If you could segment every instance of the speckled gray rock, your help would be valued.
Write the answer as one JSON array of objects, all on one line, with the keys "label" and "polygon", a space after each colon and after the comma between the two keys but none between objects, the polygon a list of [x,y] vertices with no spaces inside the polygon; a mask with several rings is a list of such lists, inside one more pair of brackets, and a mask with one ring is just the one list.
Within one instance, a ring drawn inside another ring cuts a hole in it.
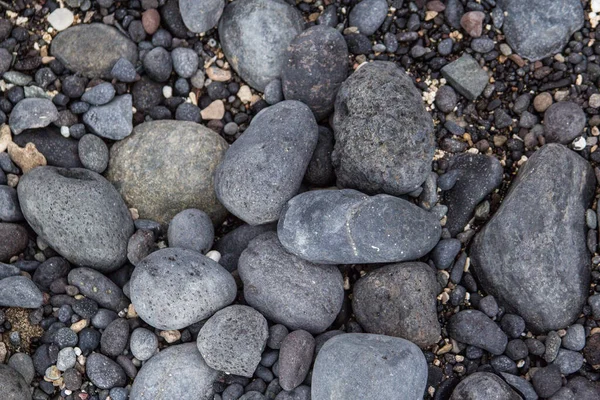
[{"label": "speckled gray rock", "polygon": [[407,261],[414,260],[428,253],[438,242],[441,231],[441,226],[436,216],[403,199],[387,195],[368,196],[354,189],[308,191],[291,199],[283,210],[278,225],[279,240],[288,251],[312,262],[336,264],[375,263]]},{"label": "speckled gray rock", "polygon": [[112,84],[108,82],[103,82],[87,91],[82,95],[81,100],[91,104],[92,105],[103,105],[108,103],[114,98],[115,94],[115,90]]},{"label": "speckled gray rock", "polygon": [[0,364],[0,397],[4,400],[31,400],[32,398],[28,383],[24,379],[16,370],[4,364]]},{"label": "speckled gray rock", "polygon": [[145,361],[149,359],[157,352],[158,348],[158,338],[154,333],[147,329],[139,327],[135,329],[132,333],[130,339],[130,348],[131,352],[138,360]]},{"label": "speckled gray rock", "polygon": [[111,76],[116,79],[122,82],[131,83],[135,81],[137,74],[136,70],[133,64],[126,58],[121,57],[115,63],[111,70]]},{"label": "speckled gray rock", "polygon": [[45,157],[48,165],[67,168],[79,168],[83,166],[78,155],[78,141],[71,138],[65,138],[56,127],[49,126],[45,128],[27,130],[18,135],[13,137],[13,141],[21,147],[25,147],[28,142],[34,143],[38,151],[42,153]]},{"label": "speckled gray rock", "polygon": [[584,12],[579,0],[535,0],[524,2],[517,0],[499,0],[497,5],[504,11],[505,15],[503,26],[503,31],[507,42],[519,55],[532,61],[536,61],[560,52],[568,42],[572,34],[581,28],[584,23]]},{"label": "speckled gray rock", "polygon": [[246,131],[230,146],[215,173],[215,189],[218,199],[230,212],[251,225],[265,224],[277,220],[285,203],[298,192],[305,172],[318,140],[318,129],[314,116],[307,106],[297,101],[284,101],[265,109],[255,116]]},{"label": "speckled gray rock", "polygon": [[475,100],[482,93],[489,81],[488,73],[480,67],[477,61],[469,54],[465,53],[458,59],[448,64],[441,69],[442,74],[446,79],[450,85],[469,100]]},{"label": "speckled gray rock", "polygon": [[162,47],[155,47],[144,55],[143,62],[144,70],[151,79],[157,82],[166,82],[169,78],[173,69],[173,65],[170,53]]},{"label": "speckled gray rock", "polygon": [[157,400],[166,393],[171,398],[181,400],[213,400],[213,383],[217,378],[219,373],[211,368],[206,364],[197,348],[195,343],[187,343],[179,345],[171,346],[154,356],[144,364],[133,383],[130,394],[130,400]]},{"label": "speckled gray rock", "polygon": [[[174,71],[182,78],[190,78],[197,72],[199,60],[198,59],[198,54],[193,49],[180,47],[174,49],[171,53]],[[195,0],[195,2],[204,4],[208,2],[204,0]],[[215,0],[220,3],[222,8],[225,3],[220,0]],[[188,1],[186,0],[180,0],[180,6],[183,1]]]},{"label": "speckled gray rock", "polygon": [[392,399],[422,399],[427,381],[427,365],[421,350],[414,344],[404,339],[372,334],[349,333],[336,336],[326,342],[317,356],[312,375],[312,400],[369,400]]},{"label": "speckled gray rock", "polygon": [[[214,189],[213,176],[216,167],[228,147],[226,141],[213,131],[199,124],[183,121],[155,121],[138,125],[130,136],[112,145],[107,177],[115,186],[128,205],[137,209],[141,217],[166,224],[180,211],[190,208],[198,208],[210,215],[214,223],[221,223],[226,215],[226,210],[217,201]],[[156,168],[147,168],[153,164]]]},{"label": "speckled gray rock", "polygon": [[458,155],[452,159],[450,166],[449,171],[456,171],[457,177],[456,182],[451,189],[445,192],[445,200],[444,204],[448,206],[447,219],[446,227],[453,236],[461,232],[472,217],[475,209],[482,200],[502,183],[503,173],[503,168],[499,161],[494,157],[478,154],[477,155],[465,153]]},{"label": "speckled gray rock", "polygon": [[285,59],[285,52],[289,44],[304,29],[304,22],[300,13],[293,7],[282,0],[241,0],[228,4],[220,20],[218,29],[220,41],[227,59],[241,78],[254,88],[262,92],[267,84],[274,79],[279,78]]},{"label": "speckled gray rock", "polygon": [[581,134],[586,125],[586,117],[584,112],[580,106],[573,102],[569,101],[562,101],[550,105],[544,114],[544,136],[547,143],[555,142],[563,144],[568,144]]},{"label": "speckled gray rock", "polygon": [[53,38],[51,48],[51,55],[56,57],[60,61],[70,70],[89,77],[96,77],[111,78],[111,70],[116,62],[122,57],[126,59],[133,64],[137,63],[138,51],[136,44],[122,34],[115,28],[109,25],[100,23],[82,24],[70,27]]},{"label": "speckled gray rock", "polygon": [[93,353],[87,358],[86,365],[86,373],[91,382],[100,389],[110,389],[119,386],[125,386],[127,379],[126,374],[119,364],[102,354],[98,353]]},{"label": "speckled gray rock", "polygon": [[251,307],[240,305],[232,305],[217,312],[205,323],[198,334],[197,345],[200,353],[209,367],[230,374],[252,377],[261,359],[261,355],[265,347],[269,332],[267,321],[260,313]]},{"label": "speckled gray rock", "polygon": [[252,239],[263,233],[276,230],[276,224],[254,225],[249,225],[245,224],[231,231],[224,236],[215,244],[214,249],[218,251],[221,255],[221,258],[218,263],[231,272],[237,269],[239,257],[246,248]]},{"label": "speckled gray rock", "polygon": [[23,215],[20,209],[17,195],[17,191],[13,188],[9,186],[5,185],[0,185],[0,221],[5,222],[17,222],[23,220]]},{"label": "speckled gray rock", "polygon": [[333,111],[335,99],[339,88],[347,76],[348,66],[348,51],[346,42],[341,33],[335,29],[322,25],[316,25],[299,34],[288,46],[281,76],[283,94],[286,100],[298,100],[308,105],[318,121],[325,118]]},{"label": "speckled gray rock", "polygon": [[5,307],[38,308],[43,304],[43,297],[42,293],[38,288],[33,281],[23,276],[11,276],[0,280],[0,306]]},{"label": "speckled gray rock", "polygon": [[471,247],[471,260],[473,268],[485,291],[493,295],[508,312],[516,313],[525,319],[530,329],[543,332],[566,327],[577,318],[586,300],[590,278],[589,255],[586,245],[585,211],[589,207],[596,183],[592,169],[585,160],[564,146],[557,144],[549,144],[536,151],[522,168],[496,214],[476,236]]},{"label": "speckled gray rock", "polygon": [[196,252],[184,249],[174,248],[166,248],[153,253],[141,261],[133,272],[130,282],[131,301],[140,317],[153,327],[164,330],[181,329],[206,318],[234,301],[237,290],[234,279],[227,271],[214,261]]},{"label": "speckled gray rock", "polygon": [[308,166],[303,180],[310,185],[319,186],[323,187],[333,185],[335,182],[335,174],[331,159],[331,155],[334,147],[334,139],[333,132],[327,128],[319,125],[319,135],[317,145]]},{"label": "speckled gray rock", "polygon": [[0,262],[8,262],[12,256],[14,256],[25,250],[29,242],[27,230],[21,225],[10,223],[0,223]]},{"label": "speckled gray rock", "polygon": [[32,359],[28,354],[19,352],[20,353],[14,353],[10,358],[7,365],[15,370],[21,374],[27,383],[27,384],[31,384],[35,376],[35,371]]},{"label": "speckled gray rock", "polygon": [[427,347],[439,340],[441,329],[437,316],[436,298],[440,290],[434,271],[426,264],[418,262],[388,265],[374,271],[359,279],[354,285],[352,301],[352,308],[357,320],[367,332],[399,337],[406,339],[422,347]]},{"label": "speckled gray rock", "polygon": [[9,124],[13,133],[17,135],[26,129],[39,128],[45,127],[58,119],[59,115],[56,107],[49,99],[35,98],[25,98],[17,103],[12,110],[9,117]]},{"label": "speckled gray rock", "polygon": [[133,129],[132,95],[127,94],[117,97],[109,103],[101,106],[92,106],[83,116],[83,121],[93,133],[104,138],[114,140],[121,140],[130,135]]},{"label": "speckled gray rock", "polygon": [[360,33],[369,36],[375,33],[384,21],[388,11],[388,5],[386,0],[363,0],[353,7],[349,15],[349,22],[350,26],[358,27]]},{"label": "speckled gray rock", "polygon": [[51,167],[38,167],[23,176],[18,186],[18,193],[22,211],[29,224],[40,237],[61,255],[74,264],[88,266],[104,272],[111,272],[120,267],[126,260],[127,242],[134,229],[133,222],[128,209],[119,194],[107,180],[97,173],[80,168],[66,169]]},{"label": "speckled gray rock", "polygon": [[343,282],[341,274],[336,266],[314,264],[288,253],[280,243],[275,232],[267,232],[253,239],[241,256],[238,263],[238,271],[244,285],[244,296],[249,305],[255,308],[272,321],[282,324],[291,329],[303,329],[313,333],[320,333],[332,324],[341,308],[343,300]]},{"label": "speckled gray rock", "polygon": [[179,0],[179,7],[182,19],[185,25],[191,32],[198,33],[202,33],[214,28],[217,24],[223,12],[225,2],[221,0]]},{"label": "speckled gray rock", "polygon": [[192,250],[204,254],[210,250],[212,246],[214,238],[214,228],[210,217],[203,211],[196,209],[188,209],[182,211],[175,216],[169,225],[168,232],[168,242],[170,247],[177,247]]},{"label": "speckled gray rock", "polygon": [[68,275],[68,281],[70,285],[76,286],[83,295],[95,301],[101,306],[118,312],[127,306],[127,300],[119,287],[105,275],[91,268],[82,267],[71,270]]},{"label": "speckled gray rock", "polygon": [[278,371],[279,383],[284,390],[291,391],[300,385],[305,379],[312,363],[315,346],[315,340],[311,334],[303,330],[297,330],[287,335],[281,345],[278,362]]},{"label": "speckled gray rock", "polygon": [[421,185],[430,171],[435,147],[434,142],[432,118],[424,107],[420,92],[416,89],[410,77],[393,63],[378,61],[364,65],[350,76],[342,85],[336,98],[333,125],[336,142],[332,157],[337,177],[338,186],[357,189],[371,194],[383,192],[394,195],[409,193]]},{"label": "speckled gray rock", "polygon": [[478,347],[488,351],[493,354],[498,355],[503,353],[508,342],[508,338],[498,325],[482,312],[477,310],[463,310],[451,317],[447,326],[448,335],[459,342]]},{"label": "speckled gray rock", "polygon": [[78,141],[78,152],[79,158],[84,167],[100,174],[105,171],[108,165],[109,157],[109,151],[107,146],[102,139],[92,134],[86,134]]},{"label": "speckled gray rock", "polygon": [[450,400],[475,400],[479,399],[494,400],[522,400],[522,398],[505,382],[495,374],[487,372],[476,372],[466,378],[458,384],[452,393]]},{"label": "speckled gray rock", "polygon": [[117,318],[108,325],[102,333],[100,344],[102,353],[110,357],[116,357],[121,354],[127,345],[129,337],[129,324],[125,318]]}]

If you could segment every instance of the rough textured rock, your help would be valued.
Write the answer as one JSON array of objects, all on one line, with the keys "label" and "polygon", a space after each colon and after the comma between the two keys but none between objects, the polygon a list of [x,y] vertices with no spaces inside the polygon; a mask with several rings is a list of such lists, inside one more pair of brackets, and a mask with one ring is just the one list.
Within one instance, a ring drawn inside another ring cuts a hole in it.
[{"label": "rough textured rock", "polygon": [[349,333],[336,336],[327,341],[320,351],[316,359],[312,376],[312,400],[365,400],[388,399],[422,399],[427,381],[427,365],[421,350],[414,344],[404,339],[372,334]]},{"label": "rough textured rock", "polygon": [[506,14],[503,25],[503,32],[509,45],[521,56],[530,60],[535,61],[559,53],[568,42],[572,34],[583,26],[584,22],[583,9],[579,0],[533,0],[526,2],[517,0],[499,0],[498,5]]},{"label": "rough textured rock", "polygon": [[285,52],[289,44],[304,29],[304,22],[300,13],[294,8],[282,0],[243,0],[233,2],[227,5],[220,21],[218,30],[220,41],[227,59],[244,81],[254,88],[262,92],[267,84],[274,79],[279,78],[285,59]]},{"label": "rough textured rock", "polygon": [[387,265],[368,274],[357,281],[353,287],[352,308],[357,319],[366,332],[401,337],[410,341],[422,347],[426,347],[438,341],[441,330],[437,317],[437,308],[436,297],[440,290],[434,271],[426,264],[417,262]]},{"label": "rough textured rock", "polygon": [[383,192],[394,195],[404,194],[413,191],[422,184],[431,169],[431,163],[435,147],[434,143],[432,118],[424,107],[420,92],[415,87],[410,77],[392,62],[374,62],[362,66],[343,83],[336,98],[333,125],[336,142],[332,158],[336,172],[338,186],[357,189],[369,193],[378,193]]},{"label": "rough textured rock", "polygon": [[348,64],[348,52],[347,45],[342,35],[335,29],[322,25],[316,25],[299,34],[290,44],[286,52],[285,63],[283,67],[281,77],[283,93],[286,100],[298,100],[308,105],[318,121],[329,115],[333,109],[336,96],[339,88],[347,76]]},{"label": "rough textured rock", "polygon": [[257,225],[255,226],[245,224],[231,231],[224,236],[215,244],[214,249],[218,251],[221,255],[221,258],[218,263],[231,272],[237,269],[239,257],[246,248],[252,239],[263,233],[276,230],[276,224]]},{"label": "rough textured rock", "polygon": [[281,244],[274,232],[267,232],[255,238],[242,253],[238,263],[238,273],[244,284],[244,296],[249,305],[255,308],[272,321],[282,324],[291,329],[303,329],[313,333],[320,333],[332,324],[341,308],[343,300],[343,282],[341,274],[336,266],[314,264],[288,253]]},{"label": "rough textured rock", "polygon": [[477,61],[471,56],[465,53],[458,59],[443,67],[441,71],[444,76],[452,87],[469,100],[475,100],[482,93],[489,81],[488,73],[480,67]]},{"label": "rough textured rock", "polygon": [[38,288],[33,281],[23,276],[11,276],[0,280],[0,306],[7,307],[38,308],[43,304],[43,297],[42,293]]},{"label": "rough textured rock", "polygon": [[307,106],[297,101],[284,101],[262,111],[254,118],[246,131],[230,146],[215,173],[215,188],[218,199],[230,212],[246,222],[253,225],[269,223],[277,220],[285,203],[298,192],[307,167],[318,140],[318,128],[313,115]]},{"label": "rough textured rock", "polygon": [[130,297],[135,308],[140,317],[153,327],[164,330],[181,329],[206,318],[234,301],[237,291],[234,279],[227,271],[214,261],[194,251],[176,248],[166,248],[153,253],[141,261],[135,269],[130,279]]},{"label": "rough textured rock", "polygon": [[369,36],[375,33],[384,21],[388,11],[388,3],[384,0],[363,0],[353,7],[349,15],[349,24],[358,28],[360,33]]},{"label": "rough textured rock", "polygon": [[87,358],[86,365],[86,373],[90,381],[97,387],[101,389],[109,389],[116,386],[120,387],[125,386],[127,379],[126,374],[119,364],[102,354],[97,353],[93,353]]},{"label": "rough textured rock", "polygon": [[309,261],[321,263],[341,264],[394,262],[414,260],[428,253],[437,243],[440,237],[441,227],[436,216],[403,199],[387,195],[368,196],[357,191],[349,189],[341,190],[325,190],[304,192],[290,200],[282,212],[278,225],[278,235],[281,242],[287,250]]},{"label": "rough textured rock", "polygon": [[282,388],[287,391],[291,391],[300,385],[305,379],[312,363],[315,346],[315,340],[311,334],[303,330],[296,330],[286,336],[281,345],[278,362],[278,372],[279,382]]},{"label": "rough textured rock", "polygon": [[227,143],[215,132],[196,123],[181,121],[156,121],[137,125],[130,136],[112,146],[107,178],[113,183],[128,205],[137,209],[141,218],[147,218],[166,225],[178,212],[188,208],[198,208],[210,215],[214,223],[221,223],[227,212],[216,198],[213,181],[214,171],[227,149]]},{"label": "rough textured rock", "polygon": [[16,370],[4,364],[0,364],[0,397],[4,400],[31,400],[32,398],[28,383],[24,379]]},{"label": "rough textured rock", "polygon": [[130,213],[117,191],[100,175],[91,171],[77,168],[67,169],[52,167],[38,167],[22,177],[18,187],[18,193],[22,211],[29,224],[40,237],[61,255],[74,264],[88,266],[104,272],[111,272],[120,267],[126,260],[127,242],[134,229],[133,222]]},{"label": "rough textured rock", "polygon": [[137,46],[115,28],[105,24],[97,23],[91,24],[82,24],[71,27],[60,33],[52,39],[51,53],[69,69],[89,77],[96,77],[111,78],[111,69],[121,56],[135,65],[138,55]]},{"label": "rough textured rock", "polygon": [[187,209],[177,214],[169,224],[168,232],[167,234],[169,246],[183,248],[196,251],[205,255],[211,249],[214,238],[214,228],[210,217],[202,211],[197,209]]},{"label": "rough textured rock", "polygon": [[57,128],[51,127],[41,129],[27,130],[18,135],[13,137],[13,141],[22,148],[29,142],[34,143],[38,151],[42,153],[46,159],[48,165],[67,168],[79,168],[83,166],[79,158],[78,151],[78,142],[71,138],[66,138],[62,136]]},{"label": "rough textured rock", "polygon": [[121,140],[128,136],[133,130],[132,96],[128,94],[119,96],[109,103],[104,105],[91,107],[83,116],[83,121],[89,128],[92,132],[101,137],[113,140]]},{"label": "rough textured rock", "polygon": [[0,223],[0,262],[7,262],[14,256],[25,250],[29,240],[27,230],[21,225],[9,223]]},{"label": "rough textured rock", "polygon": [[49,99],[33,98],[25,98],[17,103],[11,111],[9,119],[9,124],[13,133],[17,135],[27,129],[38,128],[42,128],[47,126],[58,119],[59,115],[56,107]]},{"label": "rough textured rock", "polygon": [[556,144],[549,144],[536,151],[522,168],[497,212],[475,238],[471,250],[471,260],[476,274],[486,292],[493,295],[507,310],[523,317],[530,328],[536,331],[548,331],[566,327],[577,318],[586,299],[590,281],[589,254],[586,245],[585,211],[589,207],[595,188],[595,179],[591,168],[585,160],[564,146]]},{"label": "rough textured rock", "polygon": [[495,374],[487,372],[476,372],[466,378],[458,384],[452,393],[450,400],[476,400],[480,399],[493,400],[523,400],[511,387]]},{"label": "rough textured rock", "polygon": [[560,101],[549,106],[544,113],[544,136],[547,143],[556,142],[564,144],[568,144],[583,132],[586,124],[586,115],[580,106],[573,102],[569,101]]},{"label": "rough textured rock", "polygon": [[219,374],[206,364],[197,348],[195,343],[188,343],[180,345],[171,346],[157,354],[145,363],[137,375],[130,392],[130,400],[156,400],[168,393],[168,398],[183,400],[212,400],[214,392],[213,385]]},{"label": "rough textured rock", "polygon": [[261,355],[265,347],[269,333],[267,321],[259,312],[250,307],[242,305],[232,305],[217,312],[204,324],[198,335],[197,344],[199,350],[207,365],[217,370],[230,374],[252,377],[261,359]]},{"label": "rough textured rock", "polygon": [[444,204],[448,207],[446,227],[453,236],[461,232],[472,217],[475,209],[482,200],[502,183],[503,172],[503,168],[499,161],[494,157],[483,155],[477,155],[465,153],[458,155],[452,159],[449,171],[456,171],[457,177],[456,182],[451,189],[445,192],[445,200]]},{"label": "rough textured rock", "polygon": [[179,8],[183,22],[189,30],[195,33],[200,33],[208,31],[216,26],[223,12],[225,2],[221,0],[179,0]]},{"label": "rough textured rock", "polygon": [[447,326],[448,335],[452,338],[460,342],[486,350],[493,354],[498,355],[503,353],[508,342],[508,338],[498,325],[482,312],[477,310],[463,310],[451,317]]},{"label": "rough textured rock", "polygon": [[101,306],[116,311],[120,311],[127,306],[127,300],[119,287],[105,275],[91,268],[82,267],[71,270],[68,275],[68,280],[69,284],[75,286],[79,289],[80,293],[96,302]]}]

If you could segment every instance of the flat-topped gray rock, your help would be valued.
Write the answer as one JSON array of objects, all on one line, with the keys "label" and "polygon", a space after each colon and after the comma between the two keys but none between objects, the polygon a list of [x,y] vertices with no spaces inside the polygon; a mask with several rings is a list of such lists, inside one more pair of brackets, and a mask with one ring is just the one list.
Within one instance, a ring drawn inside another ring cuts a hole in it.
[{"label": "flat-topped gray rock", "polygon": [[43,297],[42,293],[31,279],[18,275],[20,276],[10,276],[0,280],[0,306],[5,307],[13,307],[30,308],[34,309],[42,306],[43,302]]},{"label": "flat-topped gray rock", "polygon": [[438,243],[441,232],[441,226],[436,216],[403,199],[383,194],[371,197],[352,189],[322,190],[305,192],[290,200],[282,212],[278,225],[278,237],[284,247],[293,254],[312,262],[330,264],[380,263],[385,263],[415,260],[429,252]]},{"label": "flat-topped gray rock", "polygon": [[473,57],[465,53],[458,59],[448,64],[442,68],[441,72],[450,85],[469,100],[475,100],[482,93],[489,81],[488,73],[482,69]]},{"label": "flat-topped gray rock", "polygon": [[50,50],[52,54],[70,70],[91,78],[111,78],[111,69],[121,56],[135,65],[138,58],[138,49],[134,42],[119,32],[116,28],[100,23],[82,24],[70,27],[53,38]]},{"label": "flat-topped gray rock", "polygon": [[589,208],[596,184],[593,171],[588,162],[574,152],[560,144],[548,144],[535,152],[521,169],[499,209],[494,216],[476,236],[471,247],[471,260],[473,269],[486,292],[493,295],[507,310],[524,318],[530,329],[540,332],[565,328],[578,317],[586,300],[590,279],[590,259],[586,244],[586,232],[585,211]]},{"label": "flat-topped gray rock", "polygon": [[27,129],[38,128],[42,128],[47,126],[58,119],[59,115],[56,107],[49,99],[33,98],[25,98],[17,103],[11,111],[9,119],[9,124],[13,133],[17,135]]}]

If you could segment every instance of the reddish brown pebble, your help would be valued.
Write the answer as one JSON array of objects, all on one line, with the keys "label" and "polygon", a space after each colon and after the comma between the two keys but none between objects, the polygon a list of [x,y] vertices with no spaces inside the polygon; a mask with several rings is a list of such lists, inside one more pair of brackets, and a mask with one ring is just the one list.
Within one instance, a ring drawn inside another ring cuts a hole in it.
[{"label": "reddish brown pebble", "polygon": [[142,13],[142,23],[143,27],[147,34],[152,35],[158,30],[160,23],[160,15],[156,9],[149,9]]},{"label": "reddish brown pebble", "polygon": [[444,3],[443,3],[439,0],[434,0],[432,1],[431,1],[426,4],[427,10],[431,11],[442,12],[444,11],[446,7]]},{"label": "reddish brown pebble", "polygon": [[482,36],[483,27],[483,23],[485,16],[484,12],[478,11],[472,11],[465,13],[461,19],[461,25],[470,36],[476,38]]}]

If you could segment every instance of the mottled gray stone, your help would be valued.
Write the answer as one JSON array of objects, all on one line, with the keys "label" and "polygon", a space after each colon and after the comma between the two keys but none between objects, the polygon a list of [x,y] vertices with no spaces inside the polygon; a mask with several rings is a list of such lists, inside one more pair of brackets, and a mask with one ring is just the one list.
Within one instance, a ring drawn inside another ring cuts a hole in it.
[{"label": "mottled gray stone", "polygon": [[20,209],[17,195],[17,191],[13,188],[9,186],[5,185],[0,185],[0,221],[7,222],[17,222],[23,220],[23,215]]},{"label": "mottled gray stone", "polygon": [[86,359],[86,374],[91,382],[97,387],[101,389],[110,389],[119,386],[125,386],[127,381],[126,374],[119,364],[102,354],[98,353],[93,353]]},{"label": "mottled gray stone", "polygon": [[200,253],[205,254],[211,249],[214,238],[214,228],[210,217],[203,211],[196,209],[188,209],[182,211],[175,216],[169,225],[168,232],[168,242],[170,247],[177,247],[192,250]]},{"label": "mottled gray stone", "polygon": [[101,106],[92,106],[83,116],[83,121],[93,133],[104,138],[114,140],[121,140],[130,135],[133,129],[132,95],[128,94],[117,97],[109,103]]},{"label": "mottled gray stone", "polygon": [[127,300],[119,287],[105,275],[91,268],[82,267],[71,270],[68,275],[68,281],[70,285],[76,286],[83,295],[97,302],[101,306],[116,311],[120,311],[127,306]]},{"label": "mottled gray stone", "polygon": [[386,0],[363,0],[355,5],[352,9],[349,15],[349,22],[350,26],[358,27],[360,33],[369,36],[375,33],[384,21],[388,11],[388,5]]},{"label": "mottled gray stone", "polygon": [[11,276],[0,280],[0,306],[5,307],[39,308],[43,303],[43,294],[31,280],[23,276]]},{"label": "mottled gray stone", "polygon": [[488,351],[493,354],[498,355],[503,353],[508,342],[506,334],[501,330],[499,326],[483,313],[477,310],[463,310],[451,317],[448,323],[447,328],[448,334],[451,338],[463,343],[481,348]]},{"label": "mottled gray stone", "polygon": [[279,382],[282,388],[287,391],[291,391],[300,385],[305,379],[312,363],[315,346],[315,340],[311,334],[303,330],[297,330],[287,335],[281,345],[278,362]]},{"label": "mottled gray stone", "polygon": [[496,214],[476,236],[471,247],[471,261],[476,274],[486,292],[493,295],[507,310],[523,317],[532,331],[543,332],[566,327],[577,318],[587,297],[590,278],[589,254],[586,245],[585,211],[589,206],[595,189],[595,179],[592,169],[584,159],[564,146],[557,144],[549,144],[536,151],[522,168]]},{"label": "mottled gray stone", "polygon": [[56,107],[49,99],[33,98],[25,98],[17,103],[11,111],[8,122],[13,133],[17,135],[27,129],[38,128],[42,128],[47,126],[58,119],[59,115]]},{"label": "mottled gray stone", "polygon": [[582,133],[586,125],[586,115],[580,106],[573,102],[569,101],[560,101],[549,106],[544,113],[544,136],[547,143],[555,142],[563,144],[568,144]]},{"label": "mottled gray stone", "polygon": [[7,365],[15,370],[21,374],[27,383],[27,384],[31,384],[35,376],[35,371],[32,358],[28,354],[19,352],[20,353],[14,353],[10,358]]},{"label": "mottled gray stone", "polygon": [[139,327],[135,329],[132,333],[130,339],[130,348],[131,352],[138,360],[145,361],[149,359],[157,352],[158,348],[158,338],[154,333],[147,329]]},{"label": "mottled gray stone", "polygon": [[0,363],[0,398],[4,400],[31,400],[32,398],[29,385],[17,371],[6,365]]},{"label": "mottled gray stone", "polygon": [[217,24],[223,12],[225,4],[224,0],[179,0],[179,7],[184,24],[189,30],[195,33],[202,33],[214,28]]},{"label": "mottled gray stone", "polygon": [[218,263],[231,272],[237,269],[239,257],[246,248],[252,239],[263,233],[276,230],[276,224],[254,225],[249,225],[245,224],[233,230],[225,235],[215,244],[214,249],[218,251],[221,255],[221,258]]},{"label": "mottled gray stone", "polygon": [[495,400],[522,400],[521,396],[511,389],[511,387],[496,375],[488,372],[476,372],[466,378],[458,384],[452,393],[450,400],[474,400],[478,399]]},{"label": "mottled gray stone", "polygon": [[442,68],[441,72],[450,85],[469,100],[475,100],[482,93],[489,81],[488,73],[482,69],[473,57],[465,53],[458,59]]},{"label": "mottled gray stone", "polygon": [[108,103],[114,98],[115,94],[115,90],[113,86],[110,82],[103,82],[87,91],[82,95],[81,100],[91,104],[92,105],[103,105]]},{"label": "mottled gray stone", "polygon": [[46,128],[27,130],[18,135],[13,137],[13,141],[21,147],[25,147],[28,142],[34,143],[38,151],[42,153],[46,159],[48,165],[66,168],[79,168],[83,166],[79,158],[78,151],[78,141],[71,138],[65,138],[56,127],[48,127]]},{"label": "mottled gray stone", "polygon": [[82,164],[88,169],[101,174],[104,172],[108,165],[109,157],[109,151],[107,146],[102,139],[92,134],[86,134],[78,141],[78,154]]}]

